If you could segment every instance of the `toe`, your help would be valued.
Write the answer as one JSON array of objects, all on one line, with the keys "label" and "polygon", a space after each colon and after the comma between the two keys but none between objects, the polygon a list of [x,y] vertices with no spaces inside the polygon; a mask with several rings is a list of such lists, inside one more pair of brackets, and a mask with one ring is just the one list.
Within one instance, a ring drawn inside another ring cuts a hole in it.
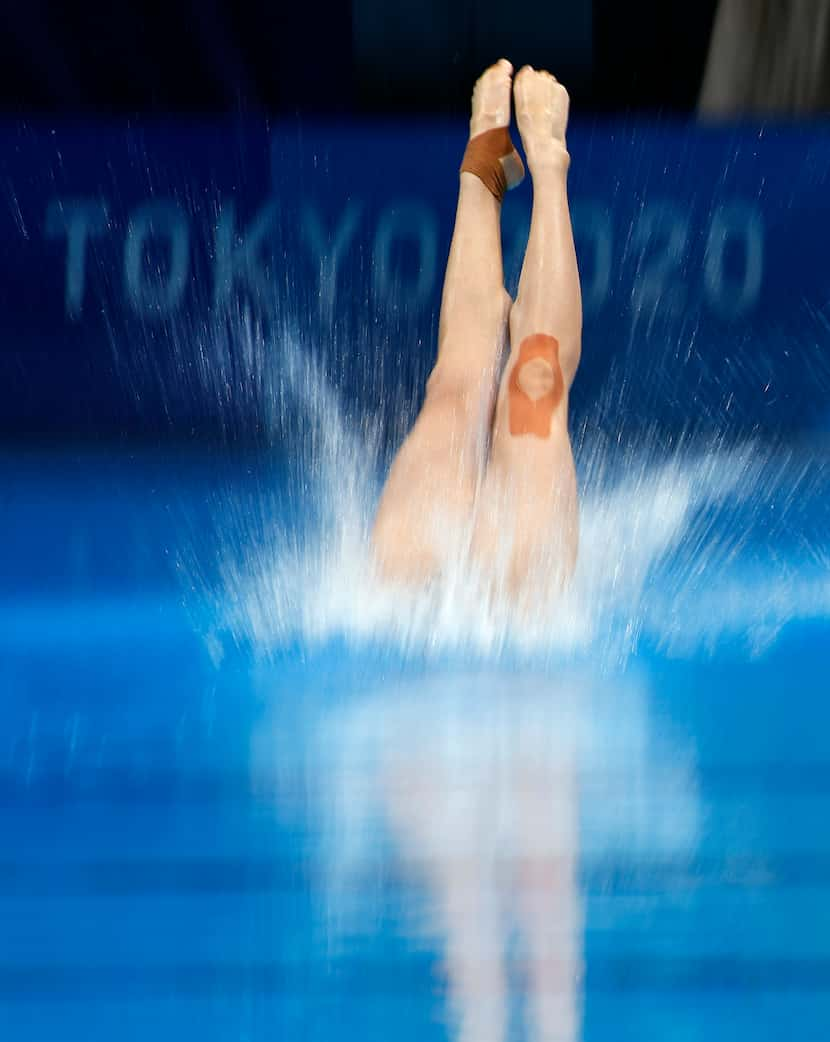
[{"label": "toe", "polygon": [[514,90],[517,96],[523,97],[532,84],[535,71],[531,66],[525,65],[519,71],[514,78]]},{"label": "toe", "polygon": [[475,135],[489,129],[508,125],[510,121],[511,97],[511,85],[513,66],[507,59],[500,59],[482,73],[475,85],[472,98],[471,133]]}]

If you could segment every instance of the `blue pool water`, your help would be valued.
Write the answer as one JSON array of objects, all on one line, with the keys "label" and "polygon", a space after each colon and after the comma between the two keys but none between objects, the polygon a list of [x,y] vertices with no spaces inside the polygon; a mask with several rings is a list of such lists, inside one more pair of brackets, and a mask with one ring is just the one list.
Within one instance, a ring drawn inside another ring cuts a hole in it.
[{"label": "blue pool water", "polygon": [[[584,1039],[825,1037],[830,1024],[830,722],[824,561],[809,557],[827,507],[826,490],[815,476],[804,488],[812,463],[791,450],[765,462],[754,500],[694,504],[681,522],[699,560],[713,564],[697,583],[662,544],[647,564],[650,581],[619,574],[625,598],[640,584],[639,608],[630,617],[597,593],[589,609],[623,631],[609,642],[600,631],[517,648],[493,638],[495,623],[472,625],[478,643],[437,641],[438,627],[417,617],[419,605],[372,606],[373,595],[350,577],[347,593],[336,589],[341,543],[321,521],[323,565],[308,524],[299,549],[283,550],[266,569],[275,585],[304,561],[306,589],[296,586],[271,618],[261,609],[265,579],[220,567],[228,534],[258,529],[248,509],[266,486],[281,504],[266,524],[296,532],[289,464],[144,451],[8,453],[3,459],[0,783],[4,840],[0,864],[0,1022],[4,1038],[441,1039],[453,1034],[453,998],[448,994],[445,931],[433,876],[451,850],[475,894],[478,866],[538,854],[535,839],[557,820],[562,764],[569,764],[579,825],[578,887],[556,899],[572,910],[585,979],[574,995],[582,1010]],[[544,816],[518,835],[522,788],[512,769],[537,762]],[[511,1015],[517,1032],[529,991],[519,944],[505,929]],[[766,527],[757,496],[778,508],[800,481],[803,497]],[[402,774],[412,818],[397,812],[388,765]],[[319,575],[331,583],[328,623],[315,631],[303,618],[321,618]],[[666,497],[663,514],[683,490],[677,475],[655,479]],[[746,534],[720,558],[712,549],[742,519]],[[497,884],[507,919],[520,890]],[[655,588],[674,575],[677,610]],[[726,455],[708,469],[748,465]]]}]

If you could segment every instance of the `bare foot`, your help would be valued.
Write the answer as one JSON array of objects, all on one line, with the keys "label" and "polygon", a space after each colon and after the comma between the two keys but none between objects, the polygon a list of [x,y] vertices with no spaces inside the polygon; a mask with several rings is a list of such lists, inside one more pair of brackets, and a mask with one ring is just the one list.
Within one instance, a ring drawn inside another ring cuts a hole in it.
[{"label": "bare foot", "polygon": [[472,100],[472,114],[470,124],[470,136],[473,137],[488,130],[508,126],[510,122],[512,80],[513,68],[511,63],[505,59],[500,59],[497,63],[489,67],[479,78],[475,85]]},{"label": "bare foot", "polygon": [[[507,59],[501,59],[496,63],[489,67],[479,78],[475,85],[472,100],[472,113],[470,123],[470,139],[474,138],[487,131],[509,127],[511,116],[511,102],[513,66]],[[518,154],[515,150],[500,159],[509,189],[519,184],[524,176],[524,167]]]},{"label": "bare foot", "polygon": [[567,91],[549,72],[536,70],[526,65],[517,74],[514,86],[516,116],[529,167],[533,173],[542,167],[567,165],[569,161],[565,137],[569,108],[569,97]]}]

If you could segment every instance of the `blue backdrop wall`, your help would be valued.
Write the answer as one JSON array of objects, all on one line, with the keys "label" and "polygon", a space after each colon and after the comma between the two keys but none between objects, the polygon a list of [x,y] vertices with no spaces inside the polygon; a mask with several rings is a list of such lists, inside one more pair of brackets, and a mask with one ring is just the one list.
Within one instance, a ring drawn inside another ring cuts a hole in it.
[{"label": "blue backdrop wall", "polygon": [[[457,166],[465,139],[462,123],[364,124],[52,126],[23,124],[3,128],[0,157],[0,429],[6,436],[211,438],[224,429],[222,396],[204,377],[219,339],[232,354],[243,339],[244,315],[269,329],[269,357],[278,371],[286,335],[314,354],[356,409],[416,397],[433,357],[441,283],[452,225]],[[575,418],[589,423],[599,398],[604,422],[682,428],[730,425],[741,432],[800,433],[825,428],[830,414],[826,352],[830,314],[830,258],[828,254],[830,137],[822,127],[695,128],[675,124],[579,123],[571,130],[571,194],[585,305],[583,365],[574,393]],[[525,183],[505,205],[504,246],[508,285],[515,285],[527,232],[531,192]],[[238,379],[257,381],[251,360]]]}]

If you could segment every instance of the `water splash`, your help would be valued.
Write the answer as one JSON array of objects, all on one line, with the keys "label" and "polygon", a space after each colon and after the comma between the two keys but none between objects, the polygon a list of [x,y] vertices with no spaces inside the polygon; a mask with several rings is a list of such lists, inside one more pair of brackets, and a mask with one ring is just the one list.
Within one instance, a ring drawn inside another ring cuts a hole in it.
[{"label": "water splash", "polygon": [[[824,468],[789,449],[752,442],[731,443],[725,434],[704,444],[690,435],[678,438],[668,450],[646,435],[640,447],[628,448],[580,433],[575,442],[582,497],[581,546],[577,573],[567,594],[538,592],[540,607],[532,619],[518,619],[511,600],[494,598],[464,551],[470,532],[455,532],[442,579],[418,591],[379,581],[369,551],[369,530],[385,464],[379,418],[350,416],[316,356],[285,327],[279,337],[267,336],[246,320],[237,329],[242,369],[259,374],[254,385],[247,382],[245,407],[272,436],[286,438],[292,449],[287,478],[265,471],[243,493],[219,491],[214,509],[221,577],[216,604],[219,631],[266,653],[298,640],[312,646],[336,637],[350,641],[388,643],[405,653],[441,655],[451,650],[489,657],[506,651],[539,660],[589,653],[611,663],[623,660],[644,640],[675,652],[711,645],[723,636],[737,636],[752,650],[762,649],[790,619],[825,616],[830,608],[830,553],[811,515],[828,513]],[[224,409],[233,416],[227,371],[237,345],[228,338],[220,343],[220,363],[209,370]]]}]

